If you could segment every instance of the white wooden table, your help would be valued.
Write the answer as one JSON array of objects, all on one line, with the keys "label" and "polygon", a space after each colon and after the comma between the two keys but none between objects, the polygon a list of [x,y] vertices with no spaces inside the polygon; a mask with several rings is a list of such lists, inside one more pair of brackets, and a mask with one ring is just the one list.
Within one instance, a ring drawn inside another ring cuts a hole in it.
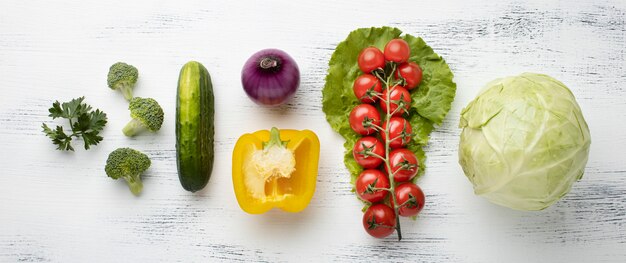
[{"label": "white wooden table", "polygon": [[[626,3],[622,0],[572,1],[403,1],[393,5],[380,1],[363,1],[359,4],[342,1],[132,1],[5,1],[0,6],[0,261],[119,262],[309,261],[552,262],[626,262],[626,89]],[[321,108],[321,93],[329,59],[336,45],[357,27],[392,25],[408,33],[421,36],[451,65],[458,87],[457,97],[443,125],[434,132],[427,152],[429,170],[419,182],[427,196],[427,206],[417,221],[402,220],[404,240],[398,243],[394,235],[381,241],[367,236],[361,224],[361,203],[354,197],[342,159],[342,139],[329,128]],[[566,83],[576,95],[592,133],[592,146],[585,176],[561,202],[541,212],[520,212],[498,207],[475,195],[457,162],[459,112],[487,81],[527,71],[546,73]],[[315,130],[322,142],[316,194],[306,211],[295,215],[276,211],[254,216],[242,212],[236,202],[231,183],[231,154],[235,141],[242,133],[273,127]],[[194,194],[184,191],[177,180],[174,141],[175,88],[180,67],[189,60],[201,61],[212,73],[216,99],[216,156],[212,178],[204,191]],[[296,58],[302,73],[302,84],[295,98],[285,106],[271,109],[258,107],[246,97],[240,83],[240,71],[245,59],[258,50],[271,47],[283,49]],[[54,99],[64,101],[84,95],[88,103],[105,111],[109,117],[102,144],[88,151],[58,152],[41,131],[41,122],[53,123],[46,113]],[[118,60],[138,66],[141,76],[134,94],[157,99],[167,113],[162,131],[127,139],[120,131],[130,117],[124,97],[105,86],[108,67]],[[147,152],[154,163],[144,177],[144,193],[134,198],[123,181],[112,181],[102,170],[109,152],[124,145]]]}]

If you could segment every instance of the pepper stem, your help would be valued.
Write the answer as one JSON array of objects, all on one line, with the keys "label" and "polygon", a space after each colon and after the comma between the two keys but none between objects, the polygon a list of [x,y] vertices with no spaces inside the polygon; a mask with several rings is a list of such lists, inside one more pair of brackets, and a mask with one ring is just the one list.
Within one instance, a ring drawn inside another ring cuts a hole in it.
[{"label": "pepper stem", "polygon": [[276,127],[272,127],[270,131],[270,137],[269,141],[265,142],[264,141],[263,148],[267,148],[275,146],[280,147],[286,147],[288,141],[282,141],[280,138],[280,131]]}]

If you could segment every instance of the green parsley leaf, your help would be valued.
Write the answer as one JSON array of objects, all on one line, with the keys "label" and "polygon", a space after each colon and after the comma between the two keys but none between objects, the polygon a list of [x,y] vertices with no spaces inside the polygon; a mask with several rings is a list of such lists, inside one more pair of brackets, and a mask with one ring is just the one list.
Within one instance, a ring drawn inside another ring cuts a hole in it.
[{"label": "green parsley leaf", "polygon": [[55,101],[49,111],[49,116],[54,119],[59,118],[67,118],[70,124],[72,133],[68,135],[64,131],[62,126],[56,126],[56,129],[52,129],[45,124],[42,124],[43,131],[52,141],[54,145],[58,145],[57,150],[74,151],[74,149],[71,145],[72,137],[82,137],[84,142],[84,147],[87,151],[91,145],[97,145],[103,138],[97,134],[103,129],[107,122],[106,114],[98,109],[92,111],[92,106],[83,103],[84,97],[79,97],[68,102],[62,103]]},{"label": "green parsley leaf", "polygon": [[97,131],[91,131],[89,132],[83,133],[82,136],[84,143],[85,150],[90,148],[90,145],[97,145],[101,140],[102,142],[103,137],[99,136]]},{"label": "green parsley leaf", "polygon": [[48,115],[54,119],[64,116],[63,111],[58,101],[56,101],[53,103],[53,107],[49,109],[50,114]]}]

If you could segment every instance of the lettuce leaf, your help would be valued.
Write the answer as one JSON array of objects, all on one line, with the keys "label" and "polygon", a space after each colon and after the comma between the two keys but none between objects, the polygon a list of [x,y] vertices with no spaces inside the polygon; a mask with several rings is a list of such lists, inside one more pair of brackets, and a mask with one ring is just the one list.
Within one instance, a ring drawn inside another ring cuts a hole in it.
[{"label": "lettuce leaf", "polygon": [[449,110],[455,97],[456,85],[453,81],[453,74],[443,58],[435,53],[421,38],[406,34],[401,36],[402,32],[396,28],[387,27],[373,28],[363,28],[352,31],[344,41],[339,43],[329,62],[329,67],[325,85],[323,89],[322,108],[331,127],[347,140],[344,144],[345,151],[344,162],[350,173],[353,184],[362,170],[352,156],[352,149],[355,143],[361,136],[351,129],[349,123],[349,113],[359,102],[353,93],[352,86],[355,79],[362,74],[357,63],[358,56],[361,50],[369,46],[374,46],[382,50],[388,41],[395,38],[402,38],[409,43],[411,50],[410,60],[419,64],[423,71],[422,81],[418,89],[411,92],[412,103],[408,119],[412,126],[414,134],[413,141],[406,147],[417,154],[420,164],[418,177],[424,174],[425,168],[424,162],[426,157],[422,147],[427,144],[430,134],[436,125],[440,124]]}]

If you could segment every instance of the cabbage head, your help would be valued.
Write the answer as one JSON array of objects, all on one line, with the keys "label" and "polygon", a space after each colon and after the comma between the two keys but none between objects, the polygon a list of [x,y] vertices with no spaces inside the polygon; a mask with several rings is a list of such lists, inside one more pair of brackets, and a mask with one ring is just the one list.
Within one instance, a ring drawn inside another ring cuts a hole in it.
[{"label": "cabbage head", "polygon": [[570,191],[574,182],[582,178],[588,158],[591,139],[589,129],[573,94],[564,84],[549,76],[540,74],[525,73],[518,76],[497,79],[487,84],[477,97],[461,112],[460,127],[462,129],[459,150],[459,161],[465,174],[474,186],[475,194],[480,195],[496,204],[519,210],[542,210],[553,204]]}]

